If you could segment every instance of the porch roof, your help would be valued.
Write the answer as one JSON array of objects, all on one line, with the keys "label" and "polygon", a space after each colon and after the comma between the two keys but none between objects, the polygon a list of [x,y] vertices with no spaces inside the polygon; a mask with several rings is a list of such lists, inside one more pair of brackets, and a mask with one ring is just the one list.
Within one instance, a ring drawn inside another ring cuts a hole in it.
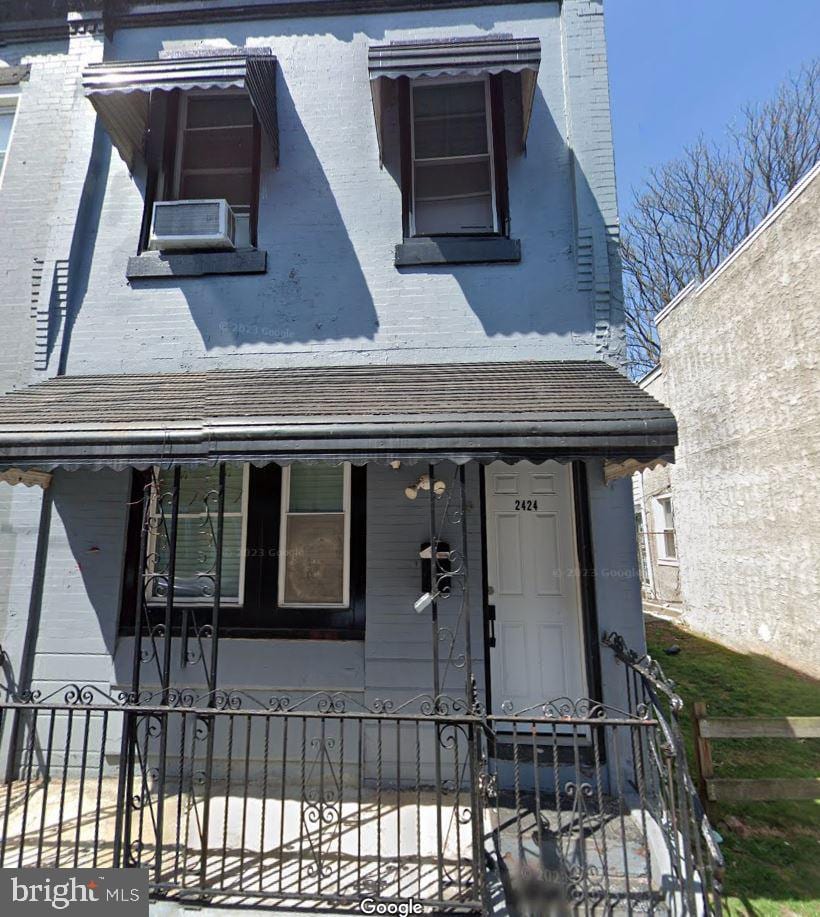
[{"label": "porch roof", "polygon": [[468,461],[570,459],[600,456],[616,461],[649,461],[670,457],[678,436],[671,411],[603,361],[533,362],[215,370],[205,372],[57,377],[0,397],[0,468],[146,467],[159,463],[201,464],[222,461],[278,462],[305,461],[443,460]]}]

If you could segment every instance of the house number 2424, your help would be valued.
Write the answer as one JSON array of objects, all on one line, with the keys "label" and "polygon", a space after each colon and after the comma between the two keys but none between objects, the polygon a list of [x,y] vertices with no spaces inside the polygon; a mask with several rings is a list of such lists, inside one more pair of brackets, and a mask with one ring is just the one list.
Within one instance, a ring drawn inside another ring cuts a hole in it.
[{"label": "house number 2424", "polygon": [[515,500],[515,511],[537,511],[538,507],[537,500]]}]

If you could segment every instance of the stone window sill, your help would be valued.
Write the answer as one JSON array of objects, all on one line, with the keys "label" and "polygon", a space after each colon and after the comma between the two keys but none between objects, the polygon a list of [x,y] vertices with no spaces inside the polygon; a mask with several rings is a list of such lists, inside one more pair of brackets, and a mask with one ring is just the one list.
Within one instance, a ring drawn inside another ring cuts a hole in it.
[{"label": "stone window sill", "polygon": [[446,265],[480,263],[515,263],[521,260],[520,240],[503,237],[445,236],[441,237],[420,237],[408,239],[396,246],[395,263],[396,267],[409,267],[423,265]]},{"label": "stone window sill", "polygon": [[128,259],[126,275],[129,280],[195,277],[210,275],[257,274],[266,272],[266,252],[258,249],[245,249],[235,251],[223,252],[167,253],[148,251]]}]

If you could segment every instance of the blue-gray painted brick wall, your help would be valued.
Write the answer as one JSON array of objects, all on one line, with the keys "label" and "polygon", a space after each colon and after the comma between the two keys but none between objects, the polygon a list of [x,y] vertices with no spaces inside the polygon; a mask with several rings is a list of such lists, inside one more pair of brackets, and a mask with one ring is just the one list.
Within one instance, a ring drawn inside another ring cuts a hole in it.
[{"label": "blue-gray painted brick wall", "polygon": [[[4,271],[0,273],[0,308],[9,343],[0,356],[0,381],[4,388],[56,372],[60,347],[65,344],[67,372],[165,371],[222,366],[601,357],[618,360],[622,352],[620,269],[614,249],[617,224],[602,9],[598,0],[556,2],[371,16],[325,18],[119,32],[110,43],[92,34],[56,45],[2,49],[4,63],[32,62],[31,82],[23,85],[10,161],[0,194]],[[95,111],[80,92],[79,73],[90,60],[149,57],[170,43],[203,40],[272,46],[280,61],[279,110],[282,153],[278,172],[264,159],[259,242],[269,255],[267,275],[127,283],[124,265],[137,246],[144,174],[130,175],[103,133],[95,133]],[[367,44],[401,38],[480,34],[503,31],[542,39],[543,57],[526,157],[514,145],[515,112],[508,113],[512,234],[523,242],[522,264],[395,270],[392,247],[400,240],[401,202],[395,175],[396,135],[388,135],[386,168],[380,170],[366,66]],[[371,699],[400,682],[427,689],[431,669],[423,624],[411,618],[418,574],[415,560],[391,555],[392,545],[378,538],[379,526],[393,531],[393,542],[415,546],[425,526],[420,501],[409,507],[393,471],[372,468],[368,544],[375,549],[370,562],[368,636],[364,644],[322,645],[308,641],[287,641],[282,652],[256,659],[257,681],[297,689],[320,685],[365,692]],[[38,648],[37,677],[52,683],[75,672],[53,642],[74,623],[92,661],[86,671],[122,684],[129,657],[127,640],[116,646],[113,668],[103,661],[112,641],[113,612],[102,622],[93,605],[104,594],[116,609],[118,572],[91,554],[82,571],[64,528],[71,514],[83,512],[87,534],[103,533],[106,556],[117,547],[119,475],[95,477],[87,492],[101,495],[101,513],[90,512],[77,492],[83,478],[58,475],[43,613],[43,642]],[[604,488],[598,463],[590,463],[601,628],[619,626],[641,640],[638,594],[623,578],[603,573],[613,565],[630,563],[632,517],[617,488]],[[11,533],[0,553],[17,617],[30,590],[34,538]],[[40,496],[17,488],[5,518],[37,520]],[[241,669],[239,646],[222,658],[229,683]],[[67,260],[70,268],[63,298],[53,281]],[[482,679],[480,623],[475,622],[476,671]],[[406,650],[401,674],[395,667],[399,649]],[[60,319],[60,308],[67,309],[68,336]],[[476,541],[470,563],[478,570]],[[43,320],[48,341],[43,360]]]},{"label": "blue-gray painted brick wall", "polygon": [[[103,147],[98,165],[106,191],[98,221],[91,221],[83,247],[94,251],[87,275],[76,278],[83,300],[69,304],[68,372],[155,371],[223,366],[618,356],[621,337],[617,264],[609,261],[608,235],[616,224],[603,23],[598,4],[552,3],[347,17],[119,31],[105,53],[111,59],[148,58],[177,43],[207,40],[271,46],[280,61],[278,92],[282,164],[274,171],[269,152],[263,157],[259,243],[268,253],[269,271],[262,276],[127,282],[124,265],[135,250],[142,212],[143,174],[130,175],[115,151]],[[489,31],[541,38],[542,60],[526,156],[522,155],[513,135],[520,114],[509,111],[509,179],[512,234],[522,241],[523,261],[514,265],[473,265],[396,270],[392,251],[402,234],[396,132],[388,132],[386,168],[380,170],[367,69],[367,45],[398,38],[480,35]],[[578,267],[578,234],[592,249],[587,266]],[[592,269],[592,286],[578,282],[581,273]],[[94,120],[89,103],[81,119]]]}]

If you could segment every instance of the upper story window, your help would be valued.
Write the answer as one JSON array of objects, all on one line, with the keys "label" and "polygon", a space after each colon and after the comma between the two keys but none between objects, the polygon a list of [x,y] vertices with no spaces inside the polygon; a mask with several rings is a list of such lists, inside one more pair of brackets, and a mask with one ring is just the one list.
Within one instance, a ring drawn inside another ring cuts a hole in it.
[{"label": "upper story window", "polygon": [[521,261],[521,243],[511,236],[507,157],[524,151],[536,92],[541,53],[540,39],[499,33],[480,36],[393,41],[368,48],[368,66],[380,159],[399,177],[402,195],[402,238],[395,250],[396,267]]},{"label": "upper story window", "polygon": [[649,585],[649,569],[646,551],[645,532],[643,512],[638,510],[634,515],[637,543],[637,552],[639,567],[640,582],[644,585]]},{"label": "upper story window", "polygon": [[[255,246],[263,136],[274,167],[278,165],[278,126],[276,108],[276,60],[269,48],[220,48],[189,53],[161,52],[158,61],[115,61],[89,65],[83,72],[83,90],[95,107],[113,143],[132,173],[139,174],[141,162],[145,167],[145,207],[138,248],[174,252],[227,251]],[[178,259],[179,274],[160,265],[156,274],[150,257],[141,270],[138,258],[132,275],[130,258],[128,277],[187,276],[184,271],[192,268],[194,277],[228,265],[228,272],[264,272],[264,252],[238,259]]]},{"label": "upper story window", "polygon": [[411,230],[413,235],[493,233],[499,229],[495,203],[495,185],[490,109],[489,78],[476,81],[446,81],[438,83],[415,82],[411,91],[412,123],[412,197]]},{"label": "upper story window", "polygon": [[5,169],[5,164],[10,144],[17,106],[17,96],[0,96],[0,180],[1,182]]},{"label": "upper story window", "polygon": [[260,151],[253,107],[247,95],[222,93],[215,95],[187,93],[180,98],[174,148],[172,181],[166,184],[165,199],[184,200],[225,199],[231,207],[236,221],[236,246],[241,247],[252,245],[256,228],[251,226],[258,175]]}]

